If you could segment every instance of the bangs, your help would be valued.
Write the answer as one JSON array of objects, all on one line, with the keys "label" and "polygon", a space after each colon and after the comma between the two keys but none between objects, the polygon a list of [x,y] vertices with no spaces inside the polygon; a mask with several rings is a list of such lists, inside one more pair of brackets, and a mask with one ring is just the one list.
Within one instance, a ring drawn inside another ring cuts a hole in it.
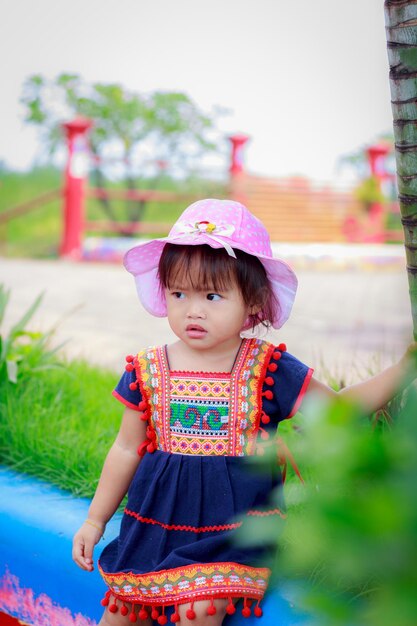
[{"label": "bangs", "polygon": [[256,257],[238,249],[234,250],[237,258],[231,257],[224,248],[214,249],[205,244],[193,246],[170,244],[165,244],[159,263],[158,274],[161,286],[165,289],[191,289],[197,291],[212,291],[221,293],[237,286],[246,305],[258,309],[249,315],[250,324],[247,328],[254,328],[258,324],[269,326],[279,308],[272,286],[268,278],[266,270],[260,260]]},{"label": "bangs", "polygon": [[237,264],[236,259],[232,257],[223,249],[214,249],[207,245],[193,246],[183,246],[172,244],[166,244],[162,253],[159,265],[159,277],[162,287],[170,289],[174,287],[190,288],[197,291],[203,291],[212,290],[221,292],[227,290],[237,283]]}]

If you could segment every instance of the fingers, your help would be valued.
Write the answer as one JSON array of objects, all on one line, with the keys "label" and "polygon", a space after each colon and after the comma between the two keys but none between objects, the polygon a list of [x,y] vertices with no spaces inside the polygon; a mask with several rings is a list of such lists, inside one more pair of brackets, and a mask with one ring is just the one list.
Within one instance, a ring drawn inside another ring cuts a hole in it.
[{"label": "fingers", "polygon": [[73,559],[79,567],[87,571],[93,571],[94,567],[93,562],[93,555],[94,547],[98,542],[102,536],[102,532],[95,524],[87,523],[88,519],[81,527],[75,535],[73,541],[73,546],[72,555]]},{"label": "fingers", "polygon": [[74,538],[73,544],[72,557],[76,564],[82,569],[88,571],[93,571],[94,567],[93,562],[93,554],[94,544],[90,541],[86,541],[84,537],[78,533]]},{"label": "fingers", "polygon": [[92,569],[90,571],[94,569],[93,562],[93,556],[94,544],[90,543],[86,543],[84,546],[84,560],[88,567]]}]

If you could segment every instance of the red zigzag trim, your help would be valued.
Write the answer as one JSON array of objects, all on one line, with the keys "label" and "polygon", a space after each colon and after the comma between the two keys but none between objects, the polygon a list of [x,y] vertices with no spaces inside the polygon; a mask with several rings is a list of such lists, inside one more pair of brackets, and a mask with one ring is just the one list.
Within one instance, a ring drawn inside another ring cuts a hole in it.
[{"label": "red zigzag trim", "polygon": [[177,525],[173,524],[169,525],[153,519],[143,517],[136,513],[127,509],[125,509],[124,513],[135,518],[140,522],[158,525],[168,530],[180,530],[194,532],[196,533],[207,532],[236,529],[241,526],[242,522],[224,525],[210,526],[196,527],[185,525]]},{"label": "red zigzag trim", "polygon": [[[187,531],[197,533],[212,532],[226,530],[232,530],[241,527],[243,522],[238,522],[230,524],[209,526],[197,527],[186,525],[166,524],[157,520],[149,518],[146,518],[128,509],[124,509],[124,513],[138,520],[139,522],[157,525],[167,530],[174,530]],[[269,511],[248,511],[247,516],[260,516],[262,517],[276,514],[280,515],[284,520],[286,516],[278,509],[274,509]]]}]

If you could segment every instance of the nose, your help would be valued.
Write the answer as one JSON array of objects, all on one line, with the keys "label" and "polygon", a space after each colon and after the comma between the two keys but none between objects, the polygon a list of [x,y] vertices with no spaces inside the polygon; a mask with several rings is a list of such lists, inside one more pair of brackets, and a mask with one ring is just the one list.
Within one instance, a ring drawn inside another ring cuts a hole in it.
[{"label": "nose", "polygon": [[204,319],[207,317],[205,312],[203,299],[198,296],[196,297],[190,298],[187,313],[187,317],[190,319]]}]

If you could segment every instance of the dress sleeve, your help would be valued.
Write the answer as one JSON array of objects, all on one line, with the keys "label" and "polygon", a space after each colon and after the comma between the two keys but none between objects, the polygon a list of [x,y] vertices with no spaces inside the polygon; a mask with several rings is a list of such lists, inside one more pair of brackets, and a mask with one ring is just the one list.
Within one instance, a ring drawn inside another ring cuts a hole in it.
[{"label": "dress sleeve", "polygon": [[140,391],[139,386],[136,381],[137,381],[136,372],[134,368],[128,362],[126,369],[112,393],[112,395],[127,407],[138,411],[140,410],[138,406],[142,399],[142,395]]},{"label": "dress sleeve", "polygon": [[[299,409],[313,373],[313,369],[304,364],[295,357],[286,351],[277,350],[272,356],[270,364],[277,364],[268,373],[268,377],[265,379],[263,388],[264,392],[268,390],[273,393],[263,393],[263,411],[271,418],[272,422],[276,423],[294,416]],[[280,355],[278,360],[273,359],[275,355]]]}]

